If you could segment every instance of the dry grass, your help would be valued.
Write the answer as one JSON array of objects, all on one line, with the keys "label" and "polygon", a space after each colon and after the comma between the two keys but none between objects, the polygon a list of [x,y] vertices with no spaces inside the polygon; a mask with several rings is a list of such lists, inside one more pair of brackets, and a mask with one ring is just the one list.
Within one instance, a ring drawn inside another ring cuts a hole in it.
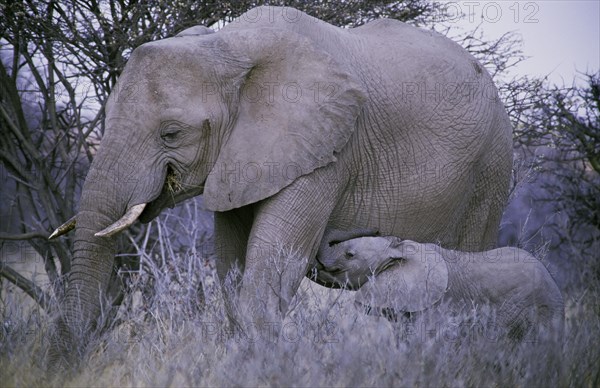
[{"label": "dry grass", "polygon": [[[539,386],[592,387],[600,385],[600,313],[598,288],[588,287],[583,291],[566,296],[566,329],[563,341],[550,340],[516,345],[507,344],[477,329],[493,321],[493,314],[484,306],[465,316],[440,313],[418,318],[410,330],[382,319],[363,315],[354,309],[352,292],[325,289],[305,279],[284,321],[267,325],[258,333],[254,329],[243,332],[230,330],[224,317],[223,297],[212,281],[213,266],[195,247],[179,254],[169,245],[172,240],[162,224],[159,245],[150,250],[140,247],[144,264],[140,273],[135,275],[114,328],[95,340],[75,374],[50,377],[45,370],[48,318],[39,310],[21,309],[13,293],[3,295],[0,347],[0,380],[2,386],[336,386],[487,386]],[[159,260],[150,260],[156,252],[163,252]]]},{"label": "dry grass", "polygon": [[[199,282],[192,278],[173,282],[172,273],[153,280],[156,294],[147,300],[139,290],[130,294],[119,318],[122,323],[98,340],[84,359],[82,369],[72,377],[58,376],[49,381],[44,369],[44,334],[47,324],[39,313],[19,317],[14,311],[10,322],[5,319],[1,344],[0,369],[2,386],[64,385],[69,386],[281,386],[497,386],[598,386],[600,377],[597,361],[600,357],[600,319],[585,301],[570,305],[563,346],[550,343],[524,343],[514,347],[481,335],[458,338],[449,328],[456,328],[456,316],[426,324],[427,333],[416,333],[405,340],[398,338],[402,330],[381,319],[361,315],[354,308],[349,293],[327,290],[305,281],[296,300],[297,305],[279,327],[278,337],[228,331],[217,297],[203,309],[196,296]],[[485,320],[471,317],[460,322],[469,322],[467,329]],[[584,298],[590,303],[596,303],[597,294]],[[142,273],[138,282],[148,281],[151,277]]]}]

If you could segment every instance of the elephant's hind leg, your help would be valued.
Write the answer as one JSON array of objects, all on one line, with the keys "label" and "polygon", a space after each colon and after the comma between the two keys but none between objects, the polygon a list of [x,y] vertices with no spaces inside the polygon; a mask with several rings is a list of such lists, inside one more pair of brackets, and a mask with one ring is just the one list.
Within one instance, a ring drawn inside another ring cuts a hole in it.
[{"label": "elephant's hind leg", "polygon": [[512,157],[505,154],[512,151],[504,146],[498,144],[488,157],[474,170],[472,179],[473,193],[459,227],[459,236],[457,249],[464,251],[484,251],[496,248],[497,242],[499,225],[507,201],[512,163]]}]

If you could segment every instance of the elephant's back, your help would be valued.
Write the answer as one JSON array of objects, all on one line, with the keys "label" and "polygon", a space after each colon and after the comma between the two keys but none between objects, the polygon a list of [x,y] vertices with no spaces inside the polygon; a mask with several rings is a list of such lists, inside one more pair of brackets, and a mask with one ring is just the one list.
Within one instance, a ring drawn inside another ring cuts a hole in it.
[{"label": "elephant's back", "polygon": [[348,37],[347,30],[337,27],[291,7],[260,6],[251,9],[224,27],[222,31],[237,30],[260,29],[274,29],[287,31],[309,40],[316,46],[321,48],[326,52],[332,55],[336,60],[340,60],[340,54],[346,51],[344,48],[348,45]]},{"label": "elephant's back", "polygon": [[253,29],[275,29],[289,31],[307,39],[327,53],[342,67],[347,69],[358,77],[372,71],[379,71],[383,81],[397,82],[419,82],[422,77],[440,82],[465,82],[489,75],[471,54],[452,40],[434,31],[422,29],[393,19],[377,19],[357,28],[345,29],[332,25],[293,8],[285,7],[259,6],[250,10],[224,27],[222,31]]},{"label": "elephant's back", "polygon": [[[353,29],[348,30],[349,34],[362,41],[362,49],[369,61],[378,59],[387,65],[394,64],[401,64],[409,69],[408,73],[413,75],[414,71],[438,63],[442,63],[456,72],[458,66],[463,65],[473,71],[478,75],[486,72],[482,69],[476,69],[472,63],[479,63],[467,50],[449,38],[437,32],[416,27],[397,20],[387,19],[379,19]],[[414,62],[414,67],[410,64]]]}]

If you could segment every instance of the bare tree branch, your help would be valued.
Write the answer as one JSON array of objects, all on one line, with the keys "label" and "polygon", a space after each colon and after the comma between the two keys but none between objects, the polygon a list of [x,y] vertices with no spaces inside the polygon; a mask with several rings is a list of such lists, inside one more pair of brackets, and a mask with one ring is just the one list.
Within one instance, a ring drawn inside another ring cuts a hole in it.
[{"label": "bare tree branch", "polygon": [[33,282],[27,279],[10,267],[0,262],[0,276],[2,276],[21,289],[42,307],[45,311],[50,312],[50,297],[39,287]]}]

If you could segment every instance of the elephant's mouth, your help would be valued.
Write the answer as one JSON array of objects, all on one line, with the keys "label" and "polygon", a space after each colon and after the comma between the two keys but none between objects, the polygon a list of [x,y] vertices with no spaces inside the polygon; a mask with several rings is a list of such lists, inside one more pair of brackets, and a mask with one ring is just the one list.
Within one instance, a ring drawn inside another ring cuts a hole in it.
[{"label": "elephant's mouth", "polygon": [[309,269],[306,275],[309,279],[322,286],[329,288],[338,289],[343,288],[349,290],[356,290],[349,282],[345,281],[341,281],[341,276],[346,271],[342,269],[326,268],[317,258],[317,262],[314,267],[310,268]]},{"label": "elephant's mouth", "polygon": [[172,208],[180,202],[184,200],[203,193],[203,185],[190,187],[186,185],[181,176],[181,174],[170,165],[168,165],[161,191],[156,198],[149,202],[139,218],[140,221],[144,223],[148,223],[159,215],[162,210],[166,208]]}]

